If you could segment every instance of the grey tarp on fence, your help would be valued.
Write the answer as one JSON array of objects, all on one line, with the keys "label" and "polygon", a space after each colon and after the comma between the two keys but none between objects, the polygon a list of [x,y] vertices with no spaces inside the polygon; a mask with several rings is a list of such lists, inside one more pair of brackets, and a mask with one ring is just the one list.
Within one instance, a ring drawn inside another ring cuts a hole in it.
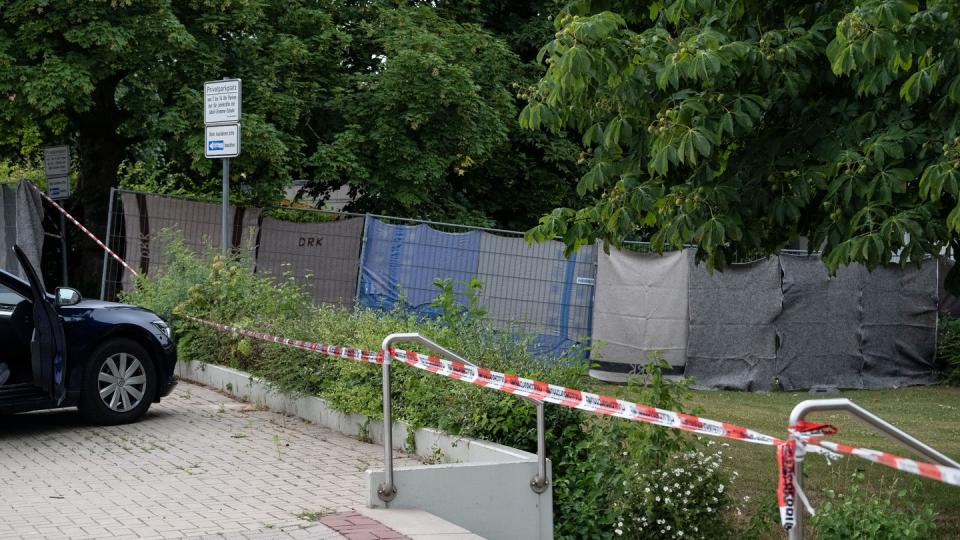
[{"label": "grey tarp on fence", "polygon": [[[819,257],[783,255],[751,270],[755,286],[737,289],[722,284],[739,282],[748,273],[726,271],[714,277],[714,293],[704,289],[710,280],[701,268],[691,274],[690,305],[690,332],[686,375],[695,377],[698,387],[764,390],[778,387],[789,391],[823,385],[844,388],[876,388],[933,383],[938,293],[937,265],[931,260],[921,268],[888,266],[869,272],[862,266],[843,267],[831,278]],[[782,285],[773,285],[782,271]]]},{"label": "grey tarp on fence", "polygon": [[777,322],[782,345],[777,355],[784,389],[808,388],[819,384],[847,388],[877,388],[934,382],[934,351],[936,335],[938,291],[937,266],[932,259],[918,269],[913,266],[902,268],[892,265],[869,271],[863,266],[841,267],[835,277],[829,277],[819,257],[784,256],[780,257],[784,278],[784,310]]},{"label": "grey tarp on fence", "polygon": [[[179,199],[167,196],[122,192],[121,197],[125,227],[126,251],[125,259],[136,270],[147,275],[163,270],[167,263],[159,233],[164,229],[174,229],[181,232],[185,245],[196,252],[201,252],[209,246],[220,246],[221,208],[219,204]],[[232,230],[229,237],[233,247],[238,249],[252,261],[260,213],[259,209],[230,206]],[[123,281],[124,288],[130,288],[130,275],[124,272]]]},{"label": "grey tarp on fence", "polygon": [[2,224],[2,236],[0,236],[0,268],[20,277],[25,277],[13,251],[13,245],[18,245],[23,249],[32,265],[39,271],[44,237],[43,226],[43,204],[40,195],[24,181],[14,183],[0,184],[0,224]]},{"label": "grey tarp on fence", "polygon": [[596,246],[584,246],[568,258],[564,256],[564,244],[558,241],[530,244],[524,238],[501,236],[483,232],[480,239],[480,251],[477,275],[484,285],[481,301],[487,311],[487,315],[502,325],[512,325],[537,336],[534,351],[538,355],[555,355],[574,345],[589,341],[593,291],[596,272]]},{"label": "grey tarp on fence", "polygon": [[612,250],[609,254],[599,253],[593,316],[592,342],[595,348],[600,343],[606,342],[602,347],[593,349],[590,356],[599,364],[589,373],[594,377],[613,382],[622,382],[628,373],[635,373],[640,365],[648,363],[651,354],[659,351],[672,366],[683,367],[687,356],[689,262],[692,252],[688,250],[659,254]]},{"label": "grey tarp on fence", "polygon": [[357,217],[318,223],[296,223],[265,217],[262,221],[256,259],[257,271],[271,273],[281,279],[292,278],[308,290],[316,302],[349,306],[353,304],[356,290],[364,219]]},{"label": "grey tarp on fence", "polygon": [[689,297],[689,327],[685,375],[695,379],[697,387],[724,388],[747,390],[769,390],[776,375],[776,333],[775,320],[781,310],[782,301],[780,265],[776,256],[753,263],[732,265],[723,271],[710,273],[690,256]]},{"label": "grey tarp on fence", "polygon": [[862,388],[861,372],[863,362],[859,332],[865,309],[861,300],[864,284],[868,278],[865,268],[859,265],[840,268],[836,276],[831,278],[819,256],[791,256],[785,255],[780,258],[783,275],[783,309],[776,322],[781,346],[778,352],[778,375],[784,389],[797,389],[820,385],[827,385],[845,388]]},{"label": "grey tarp on fence", "polygon": [[931,384],[935,383],[935,348],[937,331],[938,281],[936,260],[928,260],[919,269],[913,265],[902,268],[892,265],[876,269],[866,277],[862,296],[864,318],[859,332],[863,354],[862,388],[881,388],[914,384]]}]

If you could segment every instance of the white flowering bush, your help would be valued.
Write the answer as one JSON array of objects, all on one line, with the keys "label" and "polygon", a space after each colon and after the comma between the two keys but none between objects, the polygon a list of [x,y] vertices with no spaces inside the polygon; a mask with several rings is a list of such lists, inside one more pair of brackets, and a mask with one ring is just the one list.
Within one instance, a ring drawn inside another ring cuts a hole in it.
[{"label": "white flowering bush", "polygon": [[675,453],[665,466],[657,469],[645,468],[638,463],[628,469],[623,484],[622,497],[618,497],[615,506],[619,516],[614,533],[622,539],[714,539],[730,536],[731,528],[727,519],[732,509],[729,493],[729,483],[736,474],[729,476],[721,471],[724,456],[722,447],[711,440],[699,449]]}]

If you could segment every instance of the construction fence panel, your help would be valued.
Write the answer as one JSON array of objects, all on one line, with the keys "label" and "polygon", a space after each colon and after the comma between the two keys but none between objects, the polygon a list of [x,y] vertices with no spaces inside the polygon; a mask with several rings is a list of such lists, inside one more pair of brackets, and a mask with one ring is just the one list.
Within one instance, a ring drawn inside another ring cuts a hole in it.
[{"label": "construction fence panel", "polygon": [[537,337],[532,348],[537,355],[555,356],[571,347],[587,345],[590,339],[597,251],[595,246],[585,246],[569,257],[565,256],[563,242],[553,241],[530,245],[523,237],[509,237],[483,232],[481,238],[478,277],[484,284],[482,302],[489,316],[503,326],[512,326]]},{"label": "construction fence panel", "polygon": [[44,238],[44,230],[43,226],[44,208],[40,195],[25,181],[0,184],[0,268],[20,277],[26,277],[13,251],[13,246],[18,244],[34,267],[39,270]]},{"label": "construction fence panel", "polygon": [[357,286],[359,263],[365,220],[361,217],[327,214],[312,214],[326,219],[318,222],[294,222],[268,217],[262,219],[256,253],[256,272],[274,275],[277,280],[293,280],[302,285],[317,303],[350,306],[354,303]]},{"label": "construction fence panel", "polygon": [[471,278],[478,275],[481,233],[475,229],[450,232],[437,230],[425,224],[394,224],[368,215],[367,220],[358,299],[361,306],[374,308],[391,309],[400,305],[424,315],[434,315],[439,311],[431,305],[440,290],[433,284],[436,279],[450,278],[461,296]]},{"label": "construction fence panel", "polygon": [[[219,247],[221,213],[220,204],[161,195],[118,190],[111,221],[110,248],[119,248],[120,255],[135,269],[143,275],[155,275],[164,271],[169,263],[164,243],[175,238],[162,231],[169,230],[178,232],[186,247],[197,253]],[[260,209],[230,206],[232,230],[230,236],[232,249],[252,265],[255,256],[256,238],[259,227]],[[133,285],[131,276],[123,271],[115,261],[108,261],[106,297],[115,299],[120,290],[129,290]]]}]

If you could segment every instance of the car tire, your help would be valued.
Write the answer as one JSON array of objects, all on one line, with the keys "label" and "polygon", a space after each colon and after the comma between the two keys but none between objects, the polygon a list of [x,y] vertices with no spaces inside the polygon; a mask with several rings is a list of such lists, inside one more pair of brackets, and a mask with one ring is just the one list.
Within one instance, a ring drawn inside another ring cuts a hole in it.
[{"label": "car tire", "polygon": [[85,419],[95,424],[112,425],[134,422],[147,412],[156,393],[157,382],[156,371],[151,355],[139,344],[127,338],[110,339],[97,348],[91,356],[84,370],[80,397],[78,408]]}]

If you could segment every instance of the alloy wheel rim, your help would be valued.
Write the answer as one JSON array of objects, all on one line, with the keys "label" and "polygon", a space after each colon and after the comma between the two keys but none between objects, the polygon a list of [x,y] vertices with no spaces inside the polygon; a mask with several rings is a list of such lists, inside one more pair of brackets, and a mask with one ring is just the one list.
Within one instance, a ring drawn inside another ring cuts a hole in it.
[{"label": "alloy wheel rim", "polygon": [[113,412],[128,412],[138,406],[144,397],[146,385],[146,374],[142,363],[134,355],[124,352],[110,355],[102,364],[98,376],[98,390],[101,400]]}]

